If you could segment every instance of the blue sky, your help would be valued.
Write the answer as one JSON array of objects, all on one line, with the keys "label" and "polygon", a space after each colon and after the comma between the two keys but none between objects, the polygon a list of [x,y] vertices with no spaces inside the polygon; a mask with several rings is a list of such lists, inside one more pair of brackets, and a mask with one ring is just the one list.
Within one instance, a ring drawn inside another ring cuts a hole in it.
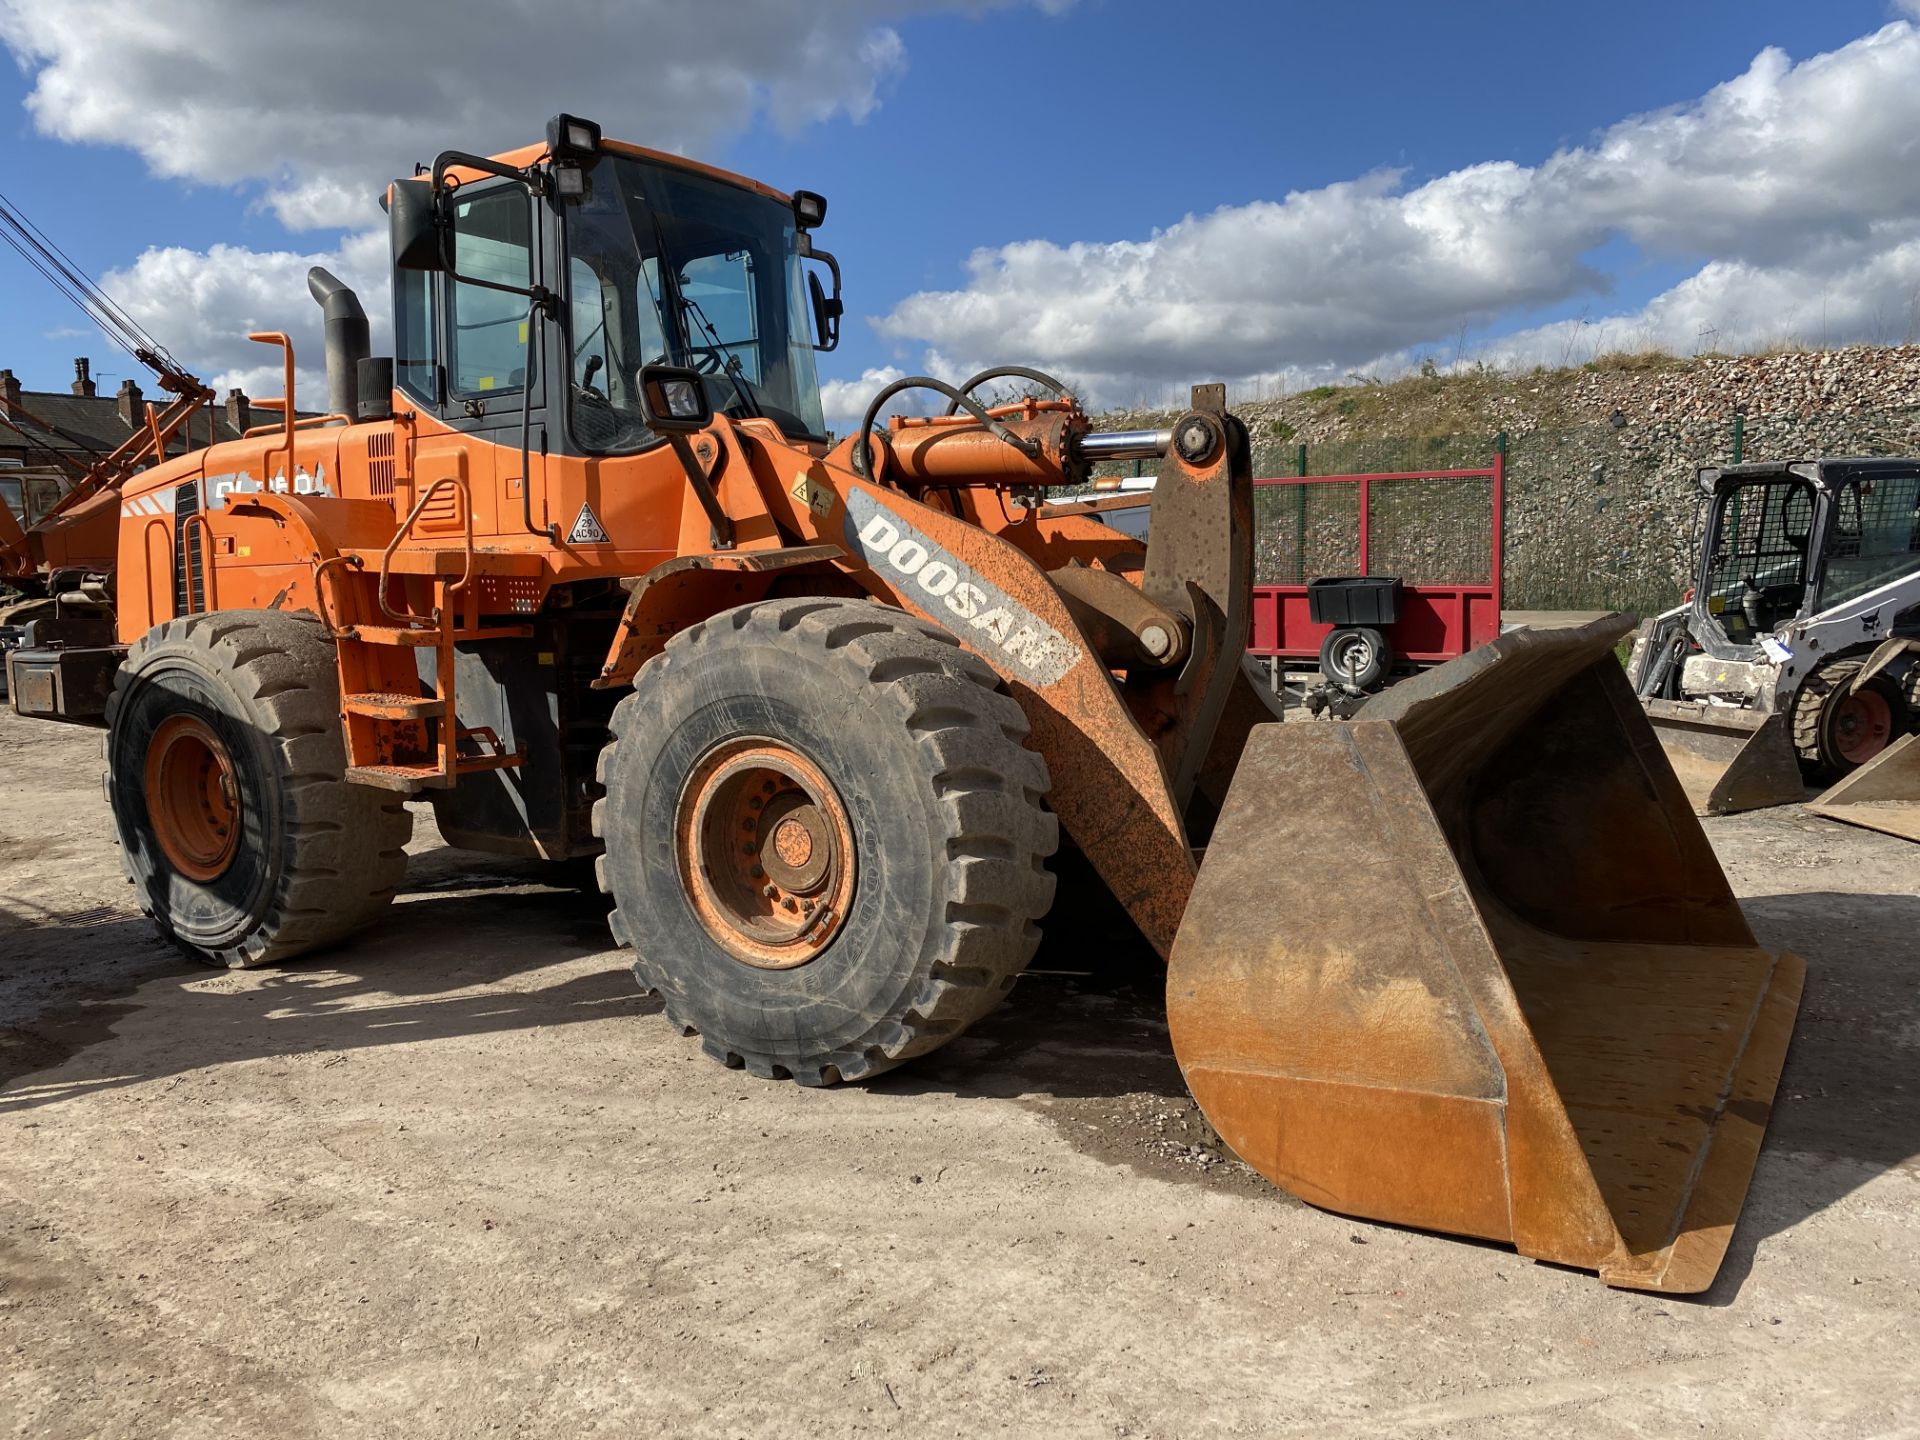
[{"label": "blue sky", "polygon": [[[219,0],[0,0],[0,36],[18,64],[0,67],[5,192],[201,374],[266,390],[261,362],[232,336],[249,325],[316,331],[300,275],[314,257],[330,259],[371,293],[381,267],[374,196],[390,172],[443,146],[497,147],[537,136],[551,110],[577,108],[616,134],[829,195],[832,213],[821,240],[846,266],[850,314],[841,351],[822,360],[840,409],[891,372],[1006,360],[1058,365],[1111,403],[1143,397],[1190,377],[1278,387],[1436,356],[1518,364],[1618,343],[1688,346],[1907,339],[1920,272],[1903,239],[1920,201],[1899,133],[1814,116],[1810,97],[1920,93],[1920,38],[1886,0],[1711,3],[1224,4],[1203,8],[1114,0],[942,4],[939,0],[855,0],[807,7],[734,0],[734,25],[711,27],[729,7],[650,0],[610,6],[555,0],[546,13],[603,16],[572,84],[557,78],[568,47],[548,50],[538,84],[525,83],[526,22],[467,25],[457,46],[422,43],[444,31],[440,7],[348,0],[334,19],[355,47],[386,28],[398,55],[440,54],[417,87],[407,58],[334,65],[305,42],[298,9]],[[110,378],[139,373],[14,257],[0,250],[0,357],[31,389],[64,386],[77,353]],[[196,38],[178,51],[125,21],[138,13]],[[271,54],[294,60],[284,84],[257,75]]]}]

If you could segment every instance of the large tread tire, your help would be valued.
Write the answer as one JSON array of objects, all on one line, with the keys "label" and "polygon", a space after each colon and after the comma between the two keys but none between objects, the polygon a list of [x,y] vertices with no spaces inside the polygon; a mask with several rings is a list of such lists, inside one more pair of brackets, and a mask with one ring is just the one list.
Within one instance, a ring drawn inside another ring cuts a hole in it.
[{"label": "large tread tire", "polygon": [[[1828,661],[1813,671],[1802,684],[1793,704],[1793,741],[1804,772],[1813,784],[1832,784],[1857,767],[1836,749],[1833,713],[1866,661],[1862,657]],[[1866,682],[1862,689],[1872,688],[1887,702],[1891,716],[1891,739],[1904,734],[1912,718],[1900,686],[1883,671]]]},{"label": "large tread tire", "polygon": [[[594,831],[606,842],[598,873],[615,906],[609,921],[618,943],[633,949],[637,981],[664,1001],[666,1015],[722,1062],[760,1076],[820,1085],[869,1078],[945,1043],[996,1007],[1033,955],[1055,886],[1044,862],[1058,845],[1058,820],[1042,806],[1050,781],[1043,757],[1025,748],[1026,718],[990,668],[939,627],[871,601],[802,597],[742,606],[682,631],[640,673],[614,715],[597,774],[607,794],[594,808]],[[751,734],[778,740],[806,756],[832,781],[852,825],[857,883],[841,929],[817,956],[794,969],[764,969],[733,957],[701,923],[681,879],[673,841],[674,819],[687,778],[716,746]]]},{"label": "large tread tire", "polygon": [[[105,788],[116,824],[125,874],[161,932],[204,960],[234,968],[275,964],[341,939],[376,917],[404,880],[412,821],[399,794],[347,783],[334,646],[317,620],[275,611],[224,611],[164,621],[134,643],[119,671],[106,711]],[[237,850],[227,870],[208,882],[189,878],[171,864],[157,839],[145,791],[146,744],[163,721],[184,711],[196,715],[220,737],[233,761],[242,827]]]}]

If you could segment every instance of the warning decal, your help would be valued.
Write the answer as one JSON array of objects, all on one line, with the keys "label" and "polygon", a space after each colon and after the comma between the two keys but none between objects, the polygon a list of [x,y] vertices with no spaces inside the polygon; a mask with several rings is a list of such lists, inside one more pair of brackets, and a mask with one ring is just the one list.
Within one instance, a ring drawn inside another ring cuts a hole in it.
[{"label": "warning decal", "polygon": [[584,504],[567,537],[570,544],[596,544],[607,543],[610,539],[593,513],[590,505]]}]

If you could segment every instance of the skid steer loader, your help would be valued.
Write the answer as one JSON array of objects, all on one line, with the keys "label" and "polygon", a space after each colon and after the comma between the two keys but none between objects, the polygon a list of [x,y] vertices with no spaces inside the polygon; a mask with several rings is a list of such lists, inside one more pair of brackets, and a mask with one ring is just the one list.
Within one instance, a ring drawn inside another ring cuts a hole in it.
[{"label": "skid steer loader", "polygon": [[[1243,664],[1252,552],[1248,434],[1210,385],[1166,431],[1101,434],[1058,382],[1017,370],[1042,395],[989,411],[961,386],[916,377],[883,389],[850,439],[828,440],[813,355],[834,345],[841,309],[838,264],[812,241],[826,202],[621,143],[563,115],[542,144],[493,158],[451,151],[389,190],[398,359],[369,358],[357,301],[322,270],[309,283],[326,310],[331,416],[295,423],[290,346],[282,425],[148,471],[125,494],[117,681],[107,706],[38,712],[106,725],[107,784],[129,875],[160,929],[216,964],[277,964],[373,921],[404,878],[407,801],[425,801],[452,844],[555,859],[593,855],[638,979],[722,1063],[811,1085],[859,1079],[935,1049],[996,1007],[1033,954],[1055,890],[1049,855],[1074,845],[1167,961],[1172,1042],[1197,1097],[1227,1142],[1273,1181],[1328,1209],[1498,1240],[1627,1286],[1688,1292],[1711,1282],[1747,1187],[1799,1001],[1801,962],[1758,947],[1610,652],[1625,621],[1511,636],[1391,692],[1351,725],[1277,725]],[[1157,462],[1150,545],[1101,524],[1100,502],[1047,503],[1104,457]],[[947,413],[878,423],[885,404],[913,384],[945,396]],[[25,649],[12,670],[57,676],[72,652]]]},{"label": "skid steer loader", "polygon": [[1686,603],[1642,624],[1628,663],[1633,683],[1698,814],[1717,815],[1800,801],[1809,782],[1834,786],[1813,805],[1818,812],[1911,838],[1920,828],[1920,766],[1901,736],[1920,729],[1920,462],[1907,459],[1832,459],[1703,469],[1699,476],[1707,507],[1697,581]]}]

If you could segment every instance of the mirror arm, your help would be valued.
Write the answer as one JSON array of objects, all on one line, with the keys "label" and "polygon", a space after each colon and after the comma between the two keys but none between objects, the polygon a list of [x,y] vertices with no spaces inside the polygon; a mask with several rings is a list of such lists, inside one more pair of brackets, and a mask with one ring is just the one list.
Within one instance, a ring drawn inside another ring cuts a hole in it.
[{"label": "mirror arm", "polygon": [[[810,235],[802,232],[797,252],[801,258],[817,260],[827,266],[832,278],[832,294],[826,305],[832,313],[823,313],[817,316],[823,332],[813,348],[822,353],[830,352],[837,348],[841,316],[843,312],[841,271],[836,258],[832,253],[813,247]],[[830,333],[825,327],[831,322]]]},{"label": "mirror arm", "polygon": [[712,543],[715,549],[733,549],[735,542],[734,523],[718,502],[717,485],[727,467],[728,451],[724,443],[716,442],[717,455],[712,471],[708,472],[701,467],[685,435],[670,432],[667,438],[681,464],[688,481],[710,522]]},{"label": "mirror arm", "polygon": [[[450,149],[437,155],[431,173],[431,190],[438,208],[440,200],[458,189],[458,182],[451,189],[446,183],[446,170],[452,166],[474,169],[519,183],[527,190],[530,199],[544,196],[548,191],[547,176],[537,167],[516,168],[486,157]],[[527,297],[539,303],[551,297],[541,286],[518,287],[462,275],[457,271],[452,246],[453,228],[450,215],[438,217],[439,246],[444,272],[455,282]]]}]

